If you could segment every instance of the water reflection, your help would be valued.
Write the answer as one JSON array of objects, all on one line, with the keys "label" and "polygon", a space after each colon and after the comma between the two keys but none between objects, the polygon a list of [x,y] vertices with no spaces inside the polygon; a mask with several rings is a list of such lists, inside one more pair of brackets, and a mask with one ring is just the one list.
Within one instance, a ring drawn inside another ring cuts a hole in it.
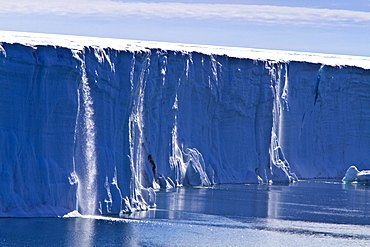
[{"label": "water reflection", "polygon": [[[170,223],[171,234],[166,234],[166,241],[178,241],[185,234],[195,239],[202,235],[212,237],[212,241],[218,241],[220,247],[226,241],[232,241],[237,246],[251,245],[249,241],[269,246],[286,246],[287,238],[299,245],[311,245],[317,242],[320,246],[335,243],[340,245],[347,244],[360,245],[370,240],[370,218],[367,214],[370,207],[369,189],[353,186],[344,188],[340,182],[308,181],[300,181],[300,182],[288,185],[220,185],[210,188],[179,188],[167,191],[163,190],[157,193],[157,209],[139,213],[133,213],[126,218],[146,219],[150,222]],[[149,235],[153,242],[159,241],[155,234]],[[176,232],[177,225],[182,225],[179,229],[184,232]],[[155,230],[159,235],[163,237],[163,231]],[[248,236],[246,240],[242,238]],[[325,236],[325,241],[321,238]]]},{"label": "water reflection", "polygon": [[79,246],[139,246],[139,238],[141,233],[137,231],[137,225],[117,219],[101,218],[71,218],[67,219],[55,218],[4,218],[0,219],[0,246],[72,246],[70,247]]},{"label": "water reflection", "polygon": [[137,226],[129,222],[123,221],[117,218],[101,217],[90,216],[92,218],[79,218],[73,219],[70,225],[68,236],[69,243],[68,246],[139,246],[139,242],[138,238],[140,234],[136,228]]},{"label": "water reflection", "polygon": [[368,189],[362,190],[354,188],[350,189],[343,189],[342,183],[336,182],[310,181],[301,181],[293,186],[281,187],[271,186],[269,193],[269,209],[273,213],[269,214],[269,218],[289,220],[296,220],[314,222],[339,223],[342,224],[369,224],[370,218],[367,214],[370,201]]},{"label": "water reflection", "polygon": [[195,214],[219,215],[233,217],[260,217],[264,218],[268,216],[268,193],[269,187],[266,185],[233,185],[221,185],[210,188],[204,187],[188,188],[184,187],[171,190],[162,190],[157,193],[157,209],[144,212],[135,212],[129,215],[125,215],[126,218],[147,219],[168,219],[172,220],[184,219],[189,220],[193,217],[200,217]]},{"label": "water reflection", "polygon": [[133,213],[124,217],[131,219],[114,218],[95,216],[74,219],[42,218],[20,219],[0,218],[0,246],[197,246],[201,245],[222,246],[226,243],[231,246],[247,246],[252,244],[256,246],[284,246],[288,243],[305,246],[325,246],[336,245],[366,246],[370,240],[370,218],[368,214],[370,207],[370,188],[354,184],[344,185],[338,182],[308,181],[302,181],[289,185],[220,185],[210,188],[178,188],[166,191],[162,190],[157,193],[157,208],[147,211]]},{"label": "water reflection", "polygon": [[343,185],[337,181],[302,181],[288,185],[220,185],[209,188],[204,187],[192,188],[177,188],[169,191],[162,190],[157,193],[157,209],[146,212],[134,213],[125,217],[129,218],[144,219],[148,219],[191,220],[199,218],[199,214],[208,215],[217,215],[234,219],[241,221],[249,221],[252,219],[272,219],[348,224],[357,224],[364,225],[370,223],[370,218],[367,213],[370,208],[370,191],[369,186],[351,185]]},{"label": "water reflection", "polygon": [[68,239],[68,246],[78,246],[75,244],[80,244],[80,246],[92,246],[93,240],[94,242],[95,230],[95,220],[91,219],[87,219],[78,218],[74,219],[76,220],[68,221],[68,229],[70,236]]}]

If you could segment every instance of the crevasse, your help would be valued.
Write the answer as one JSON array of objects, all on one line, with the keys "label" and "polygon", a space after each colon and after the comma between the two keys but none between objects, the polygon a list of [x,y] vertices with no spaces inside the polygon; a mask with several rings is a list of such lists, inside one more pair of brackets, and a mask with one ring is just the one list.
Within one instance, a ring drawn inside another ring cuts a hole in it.
[{"label": "crevasse", "polygon": [[369,159],[370,129],[370,70],[352,66],[332,66],[316,63],[292,61],[288,62],[242,58],[196,52],[143,48],[139,50],[123,50],[93,46],[74,48],[58,46],[15,44],[3,42],[0,47],[0,192],[0,216],[60,216],[76,210],[82,214],[118,214],[155,207],[155,191],[161,187],[188,186],[210,186],[217,183],[291,182],[300,178],[319,178],[342,177],[349,165],[354,164],[364,170]]}]

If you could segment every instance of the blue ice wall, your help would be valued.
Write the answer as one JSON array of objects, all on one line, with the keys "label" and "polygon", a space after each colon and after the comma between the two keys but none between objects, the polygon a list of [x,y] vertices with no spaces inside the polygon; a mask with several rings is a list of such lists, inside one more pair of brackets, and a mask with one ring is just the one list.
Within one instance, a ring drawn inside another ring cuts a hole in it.
[{"label": "blue ice wall", "polygon": [[349,165],[356,164],[360,169],[368,168],[370,137],[370,70],[349,66],[337,67],[305,62],[279,62],[188,52],[144,48],[139,51],[119,50],[90,46],[79,49],[65,48],[57,46],[12,44],[3,42],[0,48],[0,216],[60,216],[75,211],[84,214],[118,214],[155,206],[155,190],[161,187],[188,186],[209,186],[216,183],[290,182],[302,178],[315,178],[342,177]]}]

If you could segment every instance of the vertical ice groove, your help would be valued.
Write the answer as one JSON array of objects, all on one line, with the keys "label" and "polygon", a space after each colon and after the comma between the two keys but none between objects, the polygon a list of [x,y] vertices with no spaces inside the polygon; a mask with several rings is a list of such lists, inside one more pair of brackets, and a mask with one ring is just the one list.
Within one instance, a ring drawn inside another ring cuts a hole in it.
[{"label": "vertical ice groove", "polygon": [[[172,129],[171,134],[171,151],[169,159],[170,167],[172,173],[172,177],[176,186],[182,186],[185,177],[186,171],[186,165],[184,161],[184,155],[178,139],[178,130],[179,122],[178,124],[179,104],[179,98],[181,99],[179,92],[181,86],[182,80],[181,78],[178,78],[178,83],[176,87],[175,97],[172,109],[175,110]],[[193,63],[191,54],[183,54],[187,56],[185,66],[185,81],[189,80],[189,76],[190,66]]]},{"label": "vertical ice groove", "polygon": [[[176,110],[175,111],[173,120],[173,124],[171,134],[171,153],[169,159],[170,167],[172,171],[172,176],[174,180],[176,186],[183,186],[183,184],[186,172],[186,165],[184,161],[184,155],[182,149],[181,143],[179,141],[178,133],[179,123],[178,117],[180,109],[179,108],[179,98],[181,101],[181,95],[180,88],[182,85],[183,80],[180,78],[178,78],[178,84],[176,85],[176,89],[174,103],[172,109]],[[191,54],[186,54],[187,58],[186,57],[185,70],[185,80],[188,81],[189,77],[190,67],[193,61],[192,60]]]},{"label": "vertical ice groove", "polygon": [[[131,182],[130,187],[130,198],[134,198],[135,196],[135,190],[137,186],[137,184],[134,163],[134,156],[133,158],[135,145],[133,141],[134,139],[133,127],[134,121],[134,113],[132,112],[129,118],[128,126],[129,136],[129,148],[130,156],[129,154],[130,165],[130,169],[132,172]],[[135,54],[133,54],[132,57],[131,63],[130,80],[131,90],[131,94],[133,94],[134,90],[134,82],[135,62]],[[133,97],[131,95],[131,101]]]},{"label": "vertical ice groove", "polygon": [[178,110],[178,95],[176,92],[175,96],[174,105],[173,103],[172,109],[177,110]]},{"label": "vertical ice groove", "polygon": [[321,80],[322,73],[323,71],[324,65],[321,65],[318,73],[315,89],[315,93],[314,104],[315,105],[318,99],[319,95],[319,88]]},{"label": "vertical ice groove", "polygon": [[215,82],[216,86],[218,86],[218,66],[222,66],[221,65],[220,63],[216,61],[215,57],[212,55],[210,56],[211,62],[211,68],[213,76],[213,78]]},{"label": "vertical ice groove", "polygon": [[112,63],[110,58],[109,56],[103,48],[99,47],[95,47],[94,50],[94,54],[95,56],[98,60],[99,64],[101,64],[105,61],[107,61],[110,67],[110,70],[113,72],[115,72],[115,68],[114,63]]},{"label": "vertical ice groove", "polygon": [[[181,85],[181,78],[179,78],[178,83],[176,87],[175,97],[172,109],[175,110],[172,129],[171,134],[171,153],[169,158],[170,168],[172,171],[172,177],[174,180],[176,186],[182,186],[183,179],[185,175],[185,170],[183,162],[183,157],[181,149],[178,142],[178,122],[179,100],[179,89]],[[190,56],[186,59],[185,70],[185,77],[188,81],[190,62]]]},{"label": "vertical ice groove", "polygon": [[[133,54],[133,58],[131,72],[130,76],[132,92],[132,111],[129,117],[129,136],[130,156],[129,154],[130,162],[130,167],[132,171],[131,184],[131,190],[130,188],[132,205],[135,208],[146,208],[146,204],[141,195],[142,185],[143,181],[142,174],[142,167],[145,163],[144,136],[144,118],[143,114],[144,108],[144,102],[146,78],[150,63],[150,53],[146,54]],[[135,80],[135,67],[140,65],[138,80]],[[137,61],[136,56],[142,56],[143,61]]]},{"label": "vertical ice groove", "polygon": [[177,117],[175,114],[175,119],[171,135],[171,147],[172,147],[171,151],[170,162],[170,166],[174,173],[174,177],[176,185],[177,186],[182,186],[183,184],[183,179],[185,175],[186,170],[185,166],[183,162],[183,155],[178,143],[177,122]]},{"label": "vertical ice groove", "polygon": [[283,90],[281,95],[281,99],[282,99],[284,104],[283,105],[288,112],[289,110],[289,97],[288,99],[289,89],[288,72],[288,63],[286,63],[284,64],[285,70],[284,81],[284,85]]},{"label": "vertical ice groove", "polygon": [[[111,213],[111,207],[113,202],[112,195],[110,188],[110,185],[108,176],[106,176],[104,186],[106,190],[107,194],[107,198],[104,201],[106,208],[106,212]],[[103,214],[103,206],[101,202],[99,202],[99,210],[100,214]]]},{"label": "vertical ice groove", "polygon": [[167,66],[167,60],[168,60],[166,55],[164,54],[162,54],[158,52],[157,54],[159,58],[160,73],[162,77],[162,86],[164,86],[166,82]]},{"label": "vertical ice groove", "polygon": [[283,67],[281,63],[276,67],[278,68],[277,73],[277,78],[275,79],[277,83],[276,88],[276,96],[275,94],[278,111],[277,115],[278,121],[277,132],[274,133],[277,133],[279,145],[283,145],[283,141],[284,123],[284,109],[285,109],[284,105],[287,101],[284,98],[284,90],[288,90],[288,89],[285,84],[286,80],[285,75],[283,81],[282,76],[282,71]]},{"label": "vertical ice groove", "polygon": [[[79,187],[80,189],[79,183],[79,179],[76,170],[76,153],[77,147],[76,149],[79,124],[79,118],[81,110],[81,99],[80,91],[78,88],[77,93],[77,111],[75,124],[73,141],[74,147],[73,146],[74,153],[72,158],[73,166],[73,170],[69,177],[68,177],[70,185],[75,184],[77,184],[77,198],[75,207],[75,211],[79,209]],[[73,55],[78,61],[82,61],[78,55],[76,51]]]},{"label": "vertical ice groove", "polygon": [[[95,214],[97,207],[97,190],[96,186],[97,178],[97,166],[96,149],[95,151],[96,144],[95,133],[96,135],[94,116],[93,100],[91,94],[91,90],[88,81],[85,61],[81,52],[75,52],[74,57],[80,62],[81,78],[81,84],[78,90],[78,96],[83,99],[78,101],[79,107],[77,121],[82,117],[82,122],[83,154],[84,158],[82,164],[74,164],[76,170],[81,170],[83,174],[77,174],[79,179],[78,192],[78,207],[81,214]],[[75,138],[78,138],[78,129],[80,125],[76,123]],[[77,169],[77,166],[84,166],[83,169]]]},{"label": "vertical ice groove", "polygon": [[6,56],[6,52],[4,48],[0,45],[0,58],[6,58],[7,54]]},{"label": "vertical ice groove", "polygon": [[280,182],[290,182],[298,179],[297,178],[296,175],[290,171],[290,167],[289,163],[284,154],[283,149],[284,123],[284,108],[283,106],[287,99],[288,99],[286,94],[283,99],[284,92],[288,93],[287,76],[287,67],[285,67],[285,72],[284,85],[282,85],[283,82],[281,74],[283,67],[281,63],[268,62],[268,67],[271,79],[271,87],[273,100],[272,117],[273,124],[271,132],[270,153],[271,170],[273,181]]},{"label": "vertical ice groove", "polygon": [[185,76],[188,81],[189,77],[190,64],[194,63],[193,62],[191,53],[189,54],[187,54],[186,65],[185,72]]}]

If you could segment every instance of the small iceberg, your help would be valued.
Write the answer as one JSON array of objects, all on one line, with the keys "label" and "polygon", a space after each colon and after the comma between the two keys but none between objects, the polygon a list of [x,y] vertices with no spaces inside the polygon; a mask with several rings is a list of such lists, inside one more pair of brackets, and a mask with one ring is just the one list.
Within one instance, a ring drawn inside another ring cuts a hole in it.
[{"label": "small iceberg", "polygon": [[359,171],[356,166],[350,166],[347,170],[345,175],[342,180],[342,182],[347,183],[357,182],[360,183],[366,183],[370,184],[370,170],[367,170]]}]

